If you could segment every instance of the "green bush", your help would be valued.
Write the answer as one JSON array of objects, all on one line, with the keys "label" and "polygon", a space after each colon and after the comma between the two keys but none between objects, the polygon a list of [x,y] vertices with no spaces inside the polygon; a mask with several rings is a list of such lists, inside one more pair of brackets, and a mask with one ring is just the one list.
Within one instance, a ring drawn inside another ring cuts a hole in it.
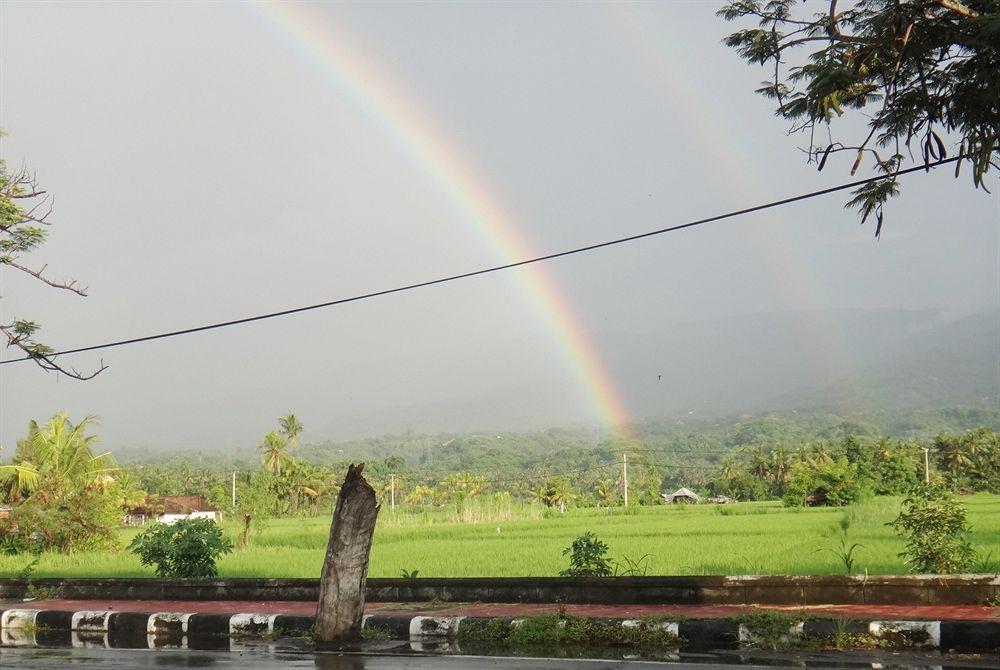
[{"label": "green bush", "polygon": [[791,470],[783,499],[785,506],[800,506],[804,505],[823,506],[843,506],[857,502],[871,495],[870,483],[858,474],[857,466],[842,456],[822,463],[801,462],[794,465]]},{"label": "green bush", "polygon": [[956,573],[966,571],[976,559],[976,553],[969,540],[970,529],[966,521],[966,509],[944,483],[915,487],[904,501],[902,510],[897,518],[889,524],[908,541],[905,550],[899,554],[915,573]]},{"label": "green bush", "polygon": [[614,573],[612,566],[607,557],[608,545],[595,537],[590,531],[589,531],[574,540],[570,546],[563,550],[562,555],[570,555],[570,567],[560,572],[560,576],[610,576]]},{"label": "green bush", "polygon": [[163,578],[204,578],[217,576],[216,558],[232,551],[233,543],[224,537],[218,525],[209,519],[183,519],[171,524],[156,524],[135,537],[129,546],[130,550],[138,556],[143,565],[156,565],[156,576]]}]

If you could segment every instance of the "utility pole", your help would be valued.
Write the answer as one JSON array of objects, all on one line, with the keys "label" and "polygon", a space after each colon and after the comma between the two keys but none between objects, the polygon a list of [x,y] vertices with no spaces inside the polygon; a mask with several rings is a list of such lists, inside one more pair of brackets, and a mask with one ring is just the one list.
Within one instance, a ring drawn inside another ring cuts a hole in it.
[{"label": "utility pole", "polygon": [[231,496],[232,506],[233,511],[235,512],[236,500],[236,474],[235,470],[232,474]]},{"label": "utility pole", "polygon": [[624,495],[624,505],[626,509],[628,506],[628,489],[627,466],[627,452],[623,452],[623,473]]},{"label": "utility pole", "polygon": [[923,447],[924,454],[925,468],[925,484],[929,484],[929,448]]},{"label": "utility pole", "polygon": [[394,513],[395,507],[395,487],[394,483],[395,475],[390,473],[390,489],[391,509]]}]

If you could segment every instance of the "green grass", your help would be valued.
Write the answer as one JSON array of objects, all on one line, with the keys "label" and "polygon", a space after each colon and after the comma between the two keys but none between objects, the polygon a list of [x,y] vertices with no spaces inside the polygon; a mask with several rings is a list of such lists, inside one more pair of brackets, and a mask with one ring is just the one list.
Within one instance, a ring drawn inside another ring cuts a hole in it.
[{"label": "green grass", "polygon": [[[500,516],[508,520],[471,523],[455,522],[446,510],[412,514],[384,510],[376,531],[369,574],[374,577],[398,577],[403,570],[419,570],[419,576],[551,576],[568,566],[561,552],[577,536],[589,530],[609,544],[612,558],[630,557],[634,560],[648,554],[648,574],[702,575],[715,574],[826,574],[843,572],[839,558],[819,548],[836,546],[831,533],[844,514],[852,515],[849,540],[865,545],[856,552],[855,572],[901,574],[907,571],[898,555],[904,544],[886,524],[898,515],[899,498],[879,498],[851,508],[786,509],[778,503],[749,503],[726,506],[664,506],[613,510],[577,509],[560,514],[514,504]],[[291,518],[272,520],[262,532],[252,536],[250,545],[219,560],[220,575],[235,577],[318,577],[328,535],[328,518]],[[32,576],[116,577],[153,575],[131,554],[122,550],[115,552],[82,552],[71,555],[43,554]],[[1000,560],[1000,497],[982,494],[964,498],[973,530],[973,544]],[[0,576],[16,576],[32,558],[28,556],[0,557]],[[123,529],[121,544],[125,547],[137,529]]]}]

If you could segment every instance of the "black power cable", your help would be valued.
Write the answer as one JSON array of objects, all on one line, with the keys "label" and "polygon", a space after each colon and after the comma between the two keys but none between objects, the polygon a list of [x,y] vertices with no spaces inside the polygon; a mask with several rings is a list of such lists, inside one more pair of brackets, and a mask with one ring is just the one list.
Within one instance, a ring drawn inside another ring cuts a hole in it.
[{"label": "black power cable", "polygon": [[[962,157],[957,156],[902,170],[893,174],[867,178],[734,211],[659,229],[509,263],[392,288],[290,309],[178,330],[65,350],[44,355],[51,360],[55,357],[117,347],[244,324],[399,293],[469,278],[618,245],[785,205],[856,187],[881,180],[932,168],[958,160]],[[37,357],[25,356],[18,358],[0,361],[0,365],[32,360]]]}]

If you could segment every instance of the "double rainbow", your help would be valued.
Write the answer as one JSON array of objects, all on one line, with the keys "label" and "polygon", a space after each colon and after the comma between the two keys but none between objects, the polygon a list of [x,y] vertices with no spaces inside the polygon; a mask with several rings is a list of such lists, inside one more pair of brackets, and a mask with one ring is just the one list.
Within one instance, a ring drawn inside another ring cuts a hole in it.
[{"label": "double rainbow", "polygon": [[[280,2],[249,4],[279,38],[289,43],[316,67],[412,159],[467,221],[485,235],[505,263],[537,256],[521,233],[515,220],[492,192],[485,180],[478,177],[472,163],[420,108],[415,96],[403,95],[404,88],[376,66],[373,57],[351,41],[349,35],[338,33],[333,26],[314,15],[307,3]],[[598,352],[557,283],[541,264],[517,268],[516,275],[535,310],[552,332],[560,352],[600,422],[625,437],[629,436],[631,418],[622,397]]]}]

